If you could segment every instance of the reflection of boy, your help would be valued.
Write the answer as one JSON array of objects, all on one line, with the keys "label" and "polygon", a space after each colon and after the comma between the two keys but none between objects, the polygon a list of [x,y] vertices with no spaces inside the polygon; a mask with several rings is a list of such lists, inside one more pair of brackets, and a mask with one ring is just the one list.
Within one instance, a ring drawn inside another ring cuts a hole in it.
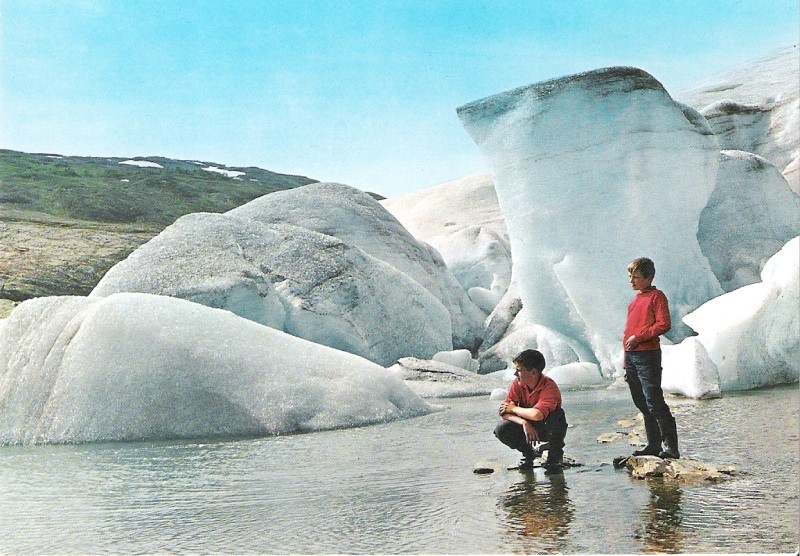
[{"label": "reflection of boy", "polygon": [[665,402],[661,385],[662,372],[659,336],[670,330],[671,324],[668,302],[664,293],[651,285],[656,271],[653,261],[647,258],[638,258],[629,263],[628,272],[632,288],[639,292],[629,304],[627,320],[623,336],[625,378],[628,384],[634,404],[643,415],[647,441],[645,449],[634,451],[633,455],[655,455],[664,458],[679,458],[677,430],[675,420]]},{"label": "reflection of boy", "polygon": [[532,469],[536,452],[532,446],[533,442],[540,440],[549,443],[547,459],[543,466],[547,472],[559,472],[563,466],[563,449],[567,426],[565,414],[561,406],[561,394],[556,382],[541,373],[545,367],[545,359],[539,351],[528,349],[519,354],[513,359],[516,369],[516,377],[498,411],[503,420],[496,426],[494,433],[497,438],[506,445],[521,452],[523,456],[518,469]]}]

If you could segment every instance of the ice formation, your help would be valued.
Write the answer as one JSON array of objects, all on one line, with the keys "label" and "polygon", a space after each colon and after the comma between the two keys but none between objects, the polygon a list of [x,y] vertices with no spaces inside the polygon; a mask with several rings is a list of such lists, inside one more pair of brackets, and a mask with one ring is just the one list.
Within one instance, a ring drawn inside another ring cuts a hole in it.
[{"label": "ice formation", "polygon": [[350,427],[425,414],[434,410],[390,372],[360,357],[312,343],[238,317],[232,313],[169,297],[124,293],[102,298],[58,297],[29,300],[17,307],[9,318],[0,325],[0,444],[12,444],[254,436]]},{"label": "ice formation", "polygon": [[488,173],[481,173],[381,201],[384,207],[396,217],[411,234],[434,247],[441,255],[448,267],[472,300],[487,314],[492,312],[508,289],[511,278],[511,255],[508,235],[491,178]]},{"label": "ice formation", "polygon": [[[767,262],[761,274],[762,282],[746,286],[711,300],[683,319],[697,332],[697,341],[701,343],[717,370],[722,391],[742,390],[777,384],[797,382],[800,377],[800,319],[798,308],[800,304],[800,238],[794,238]],[[671,371],[665,364],[665,374]]]},{"label": "ice formation", "polygon": [[451,315],[439,300],[407,274],[335,237],[288,224],[267,224],[232,214],[197,213],[182,217],[109,271],[92,291],[93,298],[119,292],[138,292],[172,296],[231,311],[243,317],[312,341],[359,355],[383,365],[390,365],[403,356],[429,357],[438,352],[452,349]]},{"label": "ice formation", "polygon": [[234,216],[243,217],[267,224],[284,223],[294,225],[337,238],[392,266],[418,283],[432,294],[449,312],[452,323],[452,340],[454,347],[472,349],[479,341],[480,330],[484,316],[455,278],[438,252],[427,244],[419,241],[401,225],[395,217],[370,195],[350,186],[334,183],[315,183],[301,187],[265,195],[227,213]]},{"label": "ice formation", "polygon": [[700,245],[724,291],[731,291],[745,285],[760,281],[760,272],[767,260],[778,251],[786,242],[800,233],[800,197],[790,189],[786,180],[774,165],[760,156],[740,151],[721,151],[720,166],[716,186],[706,206],[701,213],[697,235]]},{"label": "ice formation", "polygon": [[506,388],[509,382],[505,376],[493,375],[480,375],[460,367],[445,362],[412,358],[402,358],[388,370],[404,381],[415,393],[424,398],[442,398],[486,395],[497,389]]},{"label": "ice formation", "polygon": [[797,170],[800,157],[800,89],[797,84],[800,79],[800,54],[795,44],[772,52],[764,56],[710,78],[706,83],[678,95],[680,100],[701,111],[719,139],[722,149],[747,151],[758,155],[768,160],[777,167],[788,181],[793,191],[800,194],[800,174]]},{"label": "ice formation", "polygon": [[669,338],[678,342],[692,332],[681,324],[681,317],[722,291],[696,239],[699,217],[716,183],[719,148],[713,133],[699,113],[673,100],[653,76],[634,68],[608,68],[536,84],[477,101],[458,108],[458,114],[488,163],[508,229],[513,257],[513,273],[518,281],[525,316],[531,322],[582,344],[576,352],[591,353],[579,361],[598,364],[606,375],[621,371],[621,332],[631,294],[626,277],[627,262],[638,256],[648,256],[656,262],[656,285],[669,292],[674,324]]}]

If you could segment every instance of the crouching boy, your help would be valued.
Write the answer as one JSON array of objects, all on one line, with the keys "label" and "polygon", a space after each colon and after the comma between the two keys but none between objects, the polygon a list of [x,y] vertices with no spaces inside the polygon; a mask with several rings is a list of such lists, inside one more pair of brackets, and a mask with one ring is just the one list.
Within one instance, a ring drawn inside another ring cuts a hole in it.
[{"label": "crouching boy", "polygon": [[500,406],[498,411],[502,419],[493,432],[504,445],[523,453],[518,469],[533,469],[533,459],[538,455],[532,444],[537,441],[548,443],[548,455],[543,467],[548,473],[557,473],[563,469],[563,451],[567,425],[565,414],[561,406],[561,393],[555,381],[542,374],[545,367],[545,357],[537,350],[528,349],[518,354],[513,361],[516,369],[515,378],[504,401]]}]

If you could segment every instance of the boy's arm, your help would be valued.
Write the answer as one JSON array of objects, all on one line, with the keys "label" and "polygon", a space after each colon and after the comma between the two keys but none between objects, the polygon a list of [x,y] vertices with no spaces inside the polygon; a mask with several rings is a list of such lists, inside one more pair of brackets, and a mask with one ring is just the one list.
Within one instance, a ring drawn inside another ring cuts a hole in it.
[{"label": "boy's arm", "polygon": [[637,345],[657,337],[667,332],[671,329],[671,320],[667,298],[661,291],[652,298],[651,304],[654,316],[654,321],[651,325],[643,327],[633,335],[626,339],[626,349],[632,349]]},{"label": "boy's arm", "polygon": [[542,411],[536,408],[524,408],[516,405],[512,400],[505,404],[503,416],[512,420],[519,422],[511,417],[514,416],[527,420],[540,421],[544,420],[546,416]]},{"label": "boy's arm", "polygon": [[659,295],[654,296],[653,301],[653,306],[655,321],[651,326],[644,328],[644,336],[641,341],[655,338],[669,331],[671,327],[671,320],[667,297],[659,291]]}]

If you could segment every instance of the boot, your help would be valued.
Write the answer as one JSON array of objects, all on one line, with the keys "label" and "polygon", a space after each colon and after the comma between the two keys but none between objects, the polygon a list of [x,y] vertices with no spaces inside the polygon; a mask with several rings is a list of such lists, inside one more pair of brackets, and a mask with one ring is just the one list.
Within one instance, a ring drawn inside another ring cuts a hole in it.
[{"label": "boot", "polygon": [[676,424],[674,417],[670,417],[658,423],[659,424],[664,443],[664,450],[660,452],[659,457],[666,459],[679,459],[680,455],[678,447],[678,438]]},{"label": "boot", "polygon": [[644,417],[644,423],[647,440],[647,444],[643,449],[634,451],[632,455],[635,456],[659,456],[662,450],[662,434],[657,420],[651,415]]}]

